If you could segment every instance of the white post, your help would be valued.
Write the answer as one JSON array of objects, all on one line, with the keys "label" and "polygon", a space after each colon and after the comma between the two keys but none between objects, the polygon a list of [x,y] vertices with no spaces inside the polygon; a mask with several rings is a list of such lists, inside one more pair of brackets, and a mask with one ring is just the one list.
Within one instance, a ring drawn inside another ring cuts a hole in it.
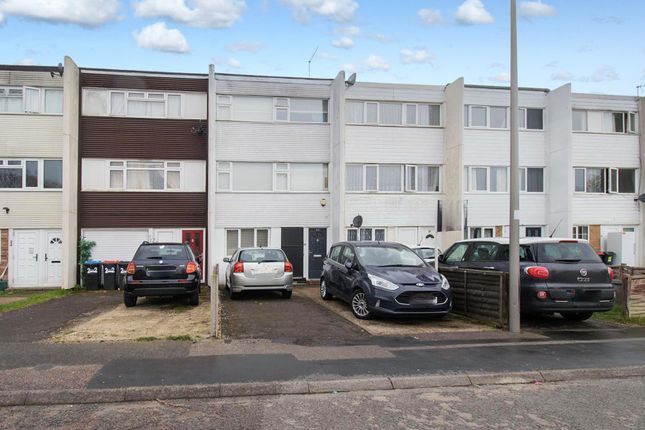
[{"label": "white post", "polygon": [[211,319],[210,328],[210,334],[212,338],[219,338],[219,286],[218,282],[219,278],[219,264],[216,264],[212,271],[212,278],[210,285],[210,315]]}]

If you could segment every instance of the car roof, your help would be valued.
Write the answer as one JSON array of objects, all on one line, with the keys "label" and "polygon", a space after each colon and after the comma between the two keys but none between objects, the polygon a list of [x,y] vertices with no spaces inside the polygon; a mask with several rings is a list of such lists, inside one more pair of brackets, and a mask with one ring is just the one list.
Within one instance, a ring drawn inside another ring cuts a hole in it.
[{"label": "car roof", "polygon": [[373,247],[402,247],[406,246],[396,242],[376,241],[343,241],[345,242],[340,242],[333,244],[333,246],[344,245],[360,246]]},{"label": "car roof", "polygon": [[[564,242],[573,242],[588,243],[588,241],[583,239],[561,238],[553,237],[555,238],[537,237],[526,237],[519,240],[520,244],[524,245],[528,245],[542,243],[557,243]],[[506,245],[509,244],[509,238],[503,237],[498,237],[494,238],[481,238],[461,240],[454,243],[466,243],[489,242]]]},{"label": "car roof", "polygon": [[241,247],[243,248],[238,248],[238,251],[242,251],[261,250],[277,250],[282,251],[282,249],[281,248],[273,247]]},{"label": "car roof", "polygon": [[177,245],[182,246],[186,245],[185,243],[177,242],[144,242],[139,246],[149,246],[168,245]]},{"label": "car roof", "polygon": [[421,249],[434,249],[437,247],[429,246],[414,246],[416,247],[412,247],[410,248],[414,250]]}]

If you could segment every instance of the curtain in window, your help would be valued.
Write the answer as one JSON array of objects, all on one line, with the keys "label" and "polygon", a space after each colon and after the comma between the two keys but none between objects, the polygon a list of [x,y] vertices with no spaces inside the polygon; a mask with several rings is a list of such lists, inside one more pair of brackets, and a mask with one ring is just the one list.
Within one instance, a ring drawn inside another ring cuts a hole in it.
[{"label": "curtain in window", "polygon": [[291,179],[291,191],[324,191],[324,181],[325,177],[323,164],[307,163],[293,163],[290,165]]},{"label": "curtain in window", "polygon": [[347,123],[354,123],[359,124],[364,122],[364,102],[359,102],[347,101],[345,108],[345,119]]},{"label": "curtain in window", "polygon": [[244,248],[247,247],[254,247],[255,245],[254,234],[254,229],[241,229],[240,232],[241,233],[240,238],[240,247]]},{"label": "curtain in window", "polygon": [[63,113],[63,91],[61,90],[46,89],[44,98],[45,110],[46,113],[59,114]]},{"label": "curtain in window", "polygon": [[321,99],[292,98],[290,101],[290,120],[298,122],[315,122],[319,123],[323,122],[327,122],[327,107],[325,101]]},{"label": "curtain in window", "polygon": [[127,189],[132,190],[164,190],[164,174],[163,170],[146,170],[128,169],[127,174]]},{"label": "curtain in window", "polygon": [[117,115],[121,116],[126,114],[125,109],[125,93],[111,93],[111,115]]},{"label": "curtain in window", "polygon": [[527,192],[544,192],[543,185],[544,181],[543,180],[543,168],[527,168]]},{"label": "curtain in window", "polygon": [[490,192],[507,192],[507,167],[490,167]]},{"label": "curtain in window", "polygon": [[410,105],[405,105],[406,113],[406,125],[416,125],[417,123],[417,105],[413,104],[408,104]]},{"label": "curtain in window", "polygon": [[365,166],[365,191],[374,191],[378,190],[378,167],[371,165],[369,166]]},{"label": "curtain in window", "polygon": [[235,96],[232,103],[231,119],[236,120],[263,121],[272,121],[274,108],[273,103],[273,98],[269,97],[249,96]]},{"label": "curtain in window", "polygon": [[128,100],[128,116],[139,116],[143,117],[147,116],[147,102],[143,101],[135,100]]},{"label": "curtain in window", "polygon": [[586,168],[586,192],[591,193],[601,193],[605,192],[604,175],[604,169],[600,168]]},{"label": "curtain in window", "polygon": [[366,103],[366,122],[371,124],[375,124],[378,123],[378,103],[372,103]]},{"label": "curtain in window", "polygon": [[415,166],[406,166],[406,190],[415,191],[417,190],[417,167]]},{"label": "curtain in window", "polygon": [[506,113],[506,107],[490,107],[490,128],[507,128]]},{"label": "curtain in window", "polygon": [[257,229],[256,232],[256,238],[257,236],[256,245],[258,247],[268,247],[269,243],[268,238],[268,230],[266,229]]},{"label": "curtain in window", "polygon": [[178,171],[168,171],[167,174],[167,179],[166,188],[169,189],[179,189],[180,187],[180,172]]},{"label": "curtain in window", "polygon": [[380,165],[379,170],[379,191],[401,191],[401,165]]},{"label": "curtain in window", "polygon": [[418,191],[427,192],[439,192],[439,168],[431,166],[417,166],[418,176]]},{"label": "curtain in window", "polygon": [[25,112],[40,112],[40,89],[26,88],[24,95],[24,100]]},{"label": "curtain in window", "polygon": [[470,113],[471,115],[470,122],[470,126],[479,127],[487,127],[487,111],[486,107],[481,107],[473,106]]},{"label": "curtain in window", "polygon": [[230,256],[238,249],[238,231],[236,230],[227,230],[227,240],[226,244],[227,248],[227,255]]},{"label": "curtain in window", "polygon": [[471,168],[471,191],[487,191],[487,168]]},{"label": "curtain in window", "polygon": [[346,191],[363,191],[363,165],[358,165],[346,164]]},{"label": "curtain in window", "polygon": [[587,112],[579,110],[573,110],[572,115],[572,129],[575,131],[587,131]]},{"label": "curtain in window", "polygon": [[391,125],[402,125],[402,104],[398,103],[380,103],[380,109],[379,116],[380,124]]},{"label": "curtain in window", "polygon": [[123,181],[123,177],[124,173],[123,170],[110,170],[110,182],[109,187],[112,189],[123,189],[124,185]]},{"label": "curtain in window", "polygon": [[363,241],[371,241],[372,239],[372,229],[370,228],[364,228],[360,229],[360,240]]},{"label": "curtain in window", "polygon": [[22,106],[22,88],[0,88],[0,112],[21,112],[23,107]]},{"label": "curtain in window", "polygon": [[233,163],[233,191],[273,191],[273,163],[243,163]]}]

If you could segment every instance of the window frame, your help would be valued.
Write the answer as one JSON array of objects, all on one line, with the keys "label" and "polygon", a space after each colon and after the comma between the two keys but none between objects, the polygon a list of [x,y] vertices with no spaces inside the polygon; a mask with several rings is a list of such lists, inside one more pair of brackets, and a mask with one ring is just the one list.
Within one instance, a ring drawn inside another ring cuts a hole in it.
[{"label": "window frame", "polygon": [[228,231],[237,231],[237,246],[234,252],[230,255],[231,259],[235,254],[241,247],[241,230],[253,230],[254,243],[252,247],[255,248],[262,248],[257,245],[258,231],[261,230],[267,230],[267,244],[265,248],[269,248],[271,245],[271,229],[268,227],[250,227],[246,228],[242,227],[243,228],[225,228],[225,233],[226,241],[225,245],[226,247],[226,254],[228,254]]},{"label": "window frame", "polygon": [[[160,160],[120,159],[110,159],[106,161],[106,183],[108,192],[182,192],[184,188],[184,163],[180,160]],[[132,170],[159,171],[163,172],[164,189],[128,189],[127,180],[128,170]],[[111,186],[110,177],[112,171],[118,171],[122,172],[122,180],[123,186],[119,188]],[[128,162],[149,163],[163,163],[163,168],[152,168],[140,167],[128,169]],[[179,188],[168,188],[168,172],[179,172]],[[179,166],[169,166],[170,163],[179,163]],[[115,165],[113,166],[112,163],[121,163],[121,166]]]},{"label": "window frame", "polygon": [[[508,193],[510,188],[510,183],[509,166],[484,166],[474,165],[472,166],[466,166],[468,170],[467,184],[467,188],[466,192],[473,193],[484,194],[482,193],[501,194]],[[492,168],[506,168],[506,191],[491,191],[491,176]],[[486,169],[486,177],[487,181],[486,186],[486,190],[472,190],[472,170],[477,168],[477,169],[481,168]]]},{"label": "window frame", "polygon": [[[352,227],[347,227],[346,230],[346,234],[345,236],[346,240],[351,242],[354,241],[349,238],[349,232],[351,231],[356,232],[356,240],[354,240],[358,242],[373,241],[378,241],[375,239],[377,230],[383,230],[383,240],[379,240],[379,242],[387,242],[387,227],[362,227],[358,228]],[[361,230],[369,230],[371,233],[371,240],[362,240],[360,235]]]},{"label": "window frame", "polygon": [[[385,101],[373,101],[349,99],[345,102],[358,103],[363,103],[363,115],[362,122],[351,122],[344,118],[343,119],[344,123],[350,125],[367,125],[389,127],[402,127],[425,128],[443,128],[443,114],[442,103],[434,102]],[[382,123],[380,119],[382,103],[395,104],[400,104],[402,119],[401,124],[388,124]],[[425,125],[420,124],[420,105],[437,106],[439,110],[439,124],[435,125],[431,124]],[[415,123],[411,124],[407,123],[407,112],[408,106],[415,106]],[[368,122],[368,105],[376,105],[376,122]]]},{"label": "window frame", "polygon": [[[345,185],[345,193],[369,193],[392,194],[403,194],[407,193],[414,194],[440,194],[442,191],[442,174],[441,165],[421,164],[378,163],[347,163],[347,165],[360,166],[362,170],[362,186],[361,190],[347,190]],[[393,166],[397,166],[401,169],[400,180],[400,191],[384,191],[380,189],[380,178],[381,174],[380,170],[382,165]],[[419,191],[419,177],[420,167],[425,168],[434,168],[438,169],[439,191]],[[372,167],[376,167],[376,189],[367,189],[367,170]],[[415,190],[409,187],[407,176],[408,169],[413,169],[415,172]]]},{"label": "window frame", "polygon": [[[217,161],[216,168],[216,186],[217,192],[221,192],[247,194],[291,193],[294,194],[324,194],[329,193],[329,167],[328,163],[303,163],[281,162],[265,163],[267,162],[258,162],[256,163],[268,164],[272,164],[272,183],[271,190],[233,190],[234,171],[233,166],[237,163],[250,163],[245,161]],[[295,164],[322,165],[325,176],[323,178],[323,190],[292,190],[291,179],[292,174],[291,167]],[[287,190],[282,190],[277,189],[277,175],[287,174]],[[220,174],[225,174],[229,176],[229,189],[221,188],[220,180]],[[277,165],[286,165],[287,169],[279,170]]]},{"label": "window frame", "polygon": [[[45,187],[44,169],[45,161],[60,161],[62,164],[62,159],[58,158],[36,158],[30,157],[28,158],[0,158],[0,170],[21,169],[21,186],[16,188],[0,188],[0,192],[61,192],[63,187],[62,176],[61,179],[61,188]],[[27,162],[37,162],[37,186],[27,186]],[[18,162],[21,164],[9,164],[10,161],[14,163]]]},{"label": "window frame", "polygon": [[[571,129],[573,133],[582,133],[605,134],[619,135],[632,134],[638,134],[638,111],[626,110],[610,110],[594,109],[572,108],[572,120]],[[589,116],[589,112],[596,112],[602,115],[609,114],[611,117],[612,130],[602,130],[603,123],[600,124],[600,130],[590,130]],[[585,116],[585,130],[578,130],[574,129],[573,114],[576,112],[583,112]],[[615,131],[615,115],[621,114],[623,131]]]},{"label": "window frame", "polygon": [[[149,118],[154,119],[184,119],[184,107],[185,103],[183,94],[175,92],[153,91],[119,89],[108,89],[107,106],[107,112],[108,116],[113,117]],[[163,107],[164,114],[161,116],[143,115],[131,115],[129,106],[130,101],[134,101],[150,103],[164,103],[164,109]],[[112,113],[112,94],[122,94],[124,98],[124,114],[122,115]],[[169,96],[178,96],[180,105],[180,116],[170,116],[168,110],[168,100]],[[150,99],[149,94],[163,94],[163,99]],[[139,93],[143,94],[143,97],[132,97],[131,94],[137,94]]]},{"label": "window frame", "polygon": [[[40,115],[63,116],[63,104],[61,104],[61,112],[46,112],[45,97],[47,91],[54,91],[63,92],[63,87],[40,87],[24,85],[23,86],[9,85],[0,85],[0,89],[6,90],[6,95],[0,96],[3,98],[21,98],[20,111],[0,111],[0,114],[5,115]],[[27,100],[26,95],[28,90],[38,92],[37,98],[38,110],[32,111],[27,111]],[[9,91],[18,89],[21,91],[20,96],[11,96]],[[61,102],[64,103],[64,93]]]},{"label": "window frame", "polygon": [[[472,227],[468,227],[468,239],[474,239],[483,238],[481,239],[495,238],[495,232],[496,228],[493,226],[470,226]],[[481,236],[477,237],[473,237],[473,233],[472,235],[473,230],[480,230],[481,234]],[[491,236],[486,236],[485,234],[489,229],[491,233]]]},{"label": "window frame", "polygon": [[[545,167],[526,166],[522,166],[524,167],[520,167],[520,192],[530,194],[545,194],[545,184],[546,180],[545,175]],[[529,169],[538,169],[542,170],[542,191],[528,191],[528,173]],[[522,182],[524,183],[524,187],[522,187]]]},{"label": "window frame", "polygon": [[589,240],[589,225],[573,225],[572,228],[572,238],[580,240]]},{"label": "window frame", "polygon": [[[636,194],[638,187],[637,181],[639,176],[639,168],[606,167],[586,166],[585,167],[577,166],[573,168],[573,181],[574,193],[579,194],[605,195],[608,194]],[[603,178],[603,191],[597,192],[593,192],[587,191],[587,169],[601,169]],[[620,190],[620,176],[623,171],[634,171],[634,192],[629,191],[625,192]],[[584,190],[576,190],[576,171],[581,169],[584,173]],[[616,172],[615,183],[611,173]]]}]

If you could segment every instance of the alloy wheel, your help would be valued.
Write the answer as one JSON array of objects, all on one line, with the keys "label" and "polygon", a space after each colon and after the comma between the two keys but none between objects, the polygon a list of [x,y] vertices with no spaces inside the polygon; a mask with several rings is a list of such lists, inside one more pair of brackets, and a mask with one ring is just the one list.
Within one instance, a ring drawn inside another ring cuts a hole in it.
[{"label": "alloy wheel", "polygon": [[352,300],[352,308],[355,314],[361,317],[365,317],[369,315],[369,311],[367,305],[367,301],[364,292],[360,291],[353,295]]},{"label": "alloy wheel", "polygon": [[320,284],[320,294],[322,298],[325,298],[326,296],[326,285],[324,280],[322,280]]}]

